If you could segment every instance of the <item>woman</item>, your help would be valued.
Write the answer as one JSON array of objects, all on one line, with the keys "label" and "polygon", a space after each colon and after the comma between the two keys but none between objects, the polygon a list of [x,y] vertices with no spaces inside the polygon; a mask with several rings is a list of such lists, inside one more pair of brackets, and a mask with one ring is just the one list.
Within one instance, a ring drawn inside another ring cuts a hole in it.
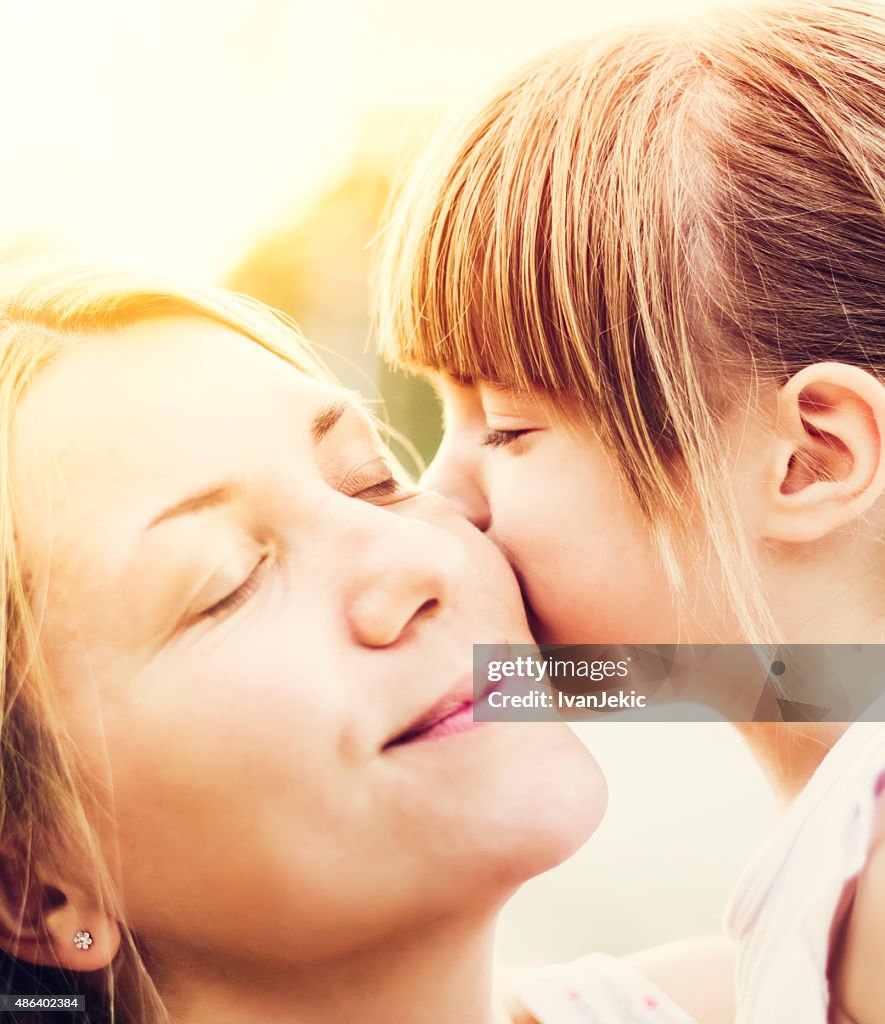
[{"label": "woman", "polygon": [[328,377],[290,323],[242,296],[180,290],[125,274],[18,271],[0,280],[0,383],[3,446],[0,508],[6,665],[3,695],[0,940],[17,963],[65,972],[71,991],[86,993],[91,1019],[136,1022],[430,1021],[487,1024],[493,1019],[489,965],[496,912],[521,882],[566,858],[594,830],[604,808],[604,783],[591,757],[563,726],[477,726],[472,721],[471,644],[480,638],[506,644],[530,641],[517,586],[501,554],[443,500],[403,481],[366,413]]}]

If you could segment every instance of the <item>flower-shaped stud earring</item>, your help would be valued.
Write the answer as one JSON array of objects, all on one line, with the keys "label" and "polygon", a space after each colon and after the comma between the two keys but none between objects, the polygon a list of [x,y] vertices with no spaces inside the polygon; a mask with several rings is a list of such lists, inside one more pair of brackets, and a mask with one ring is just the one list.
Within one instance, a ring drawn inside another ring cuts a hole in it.
[{"label": "flower-shaped stud earring", "polygon": [[73,939],[75,947],[81,950],[88,950],[93,943],[93,939],[90,933],[84,930],[78,930]]}]

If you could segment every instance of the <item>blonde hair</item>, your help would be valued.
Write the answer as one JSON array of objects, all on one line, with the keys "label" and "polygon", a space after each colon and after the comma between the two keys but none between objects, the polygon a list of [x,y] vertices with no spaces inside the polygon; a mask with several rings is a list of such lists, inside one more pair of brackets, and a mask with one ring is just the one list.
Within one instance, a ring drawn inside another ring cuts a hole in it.
[{"label": "blonde hair", "polygon": [[[35,869],[50,866],[64,876],[72,864],[92,864],[94,883],[105,908],[123,923],[126,916],[93,832],[89,787],[78,777],[76,756],[54,699],[52,682],[41,662],[38,625],[39,597],[32,592],[16,549],[15,505],[8,472],[11,430],[19,400],[42,368],[81,335],[111,332],[156,316],[200,316],[228,326],[313,377],[334,383],[332,377],[307,345],[292,321],[247,297],[217,290],[184,289],[143,275],[91,269],[21,266],[0,270],[0,583],[6,600],[0,613],[0,642],[5,653],[5,669],[0,684],[0,851],[27,886]],[[103,1020],[150,1024],[168,1019],[147,972],[136,936],[124,927],[123,945],[94,996],[105,1004]]]},{"label": "blonde hair", "polygon": [[376,318],[383,353],[407,367],[441,369],[465,380],[481,379],[575,398],[629,485],[657,539],[663,562],[678,589],[682,565],[676,547],[689,493],[705,519],[729,599],[749,640],[779,640],[735,507],[720,420],[739,396],[752,403],[757,383],[784,379],[807,363],[833,358],[881,372],[885,339],[885,13],[876,3],[847,0],[720,12],[710,21],[637,27],[559,48],[523,69],[434,152],[403,194],[392,218],[379,273]]}]

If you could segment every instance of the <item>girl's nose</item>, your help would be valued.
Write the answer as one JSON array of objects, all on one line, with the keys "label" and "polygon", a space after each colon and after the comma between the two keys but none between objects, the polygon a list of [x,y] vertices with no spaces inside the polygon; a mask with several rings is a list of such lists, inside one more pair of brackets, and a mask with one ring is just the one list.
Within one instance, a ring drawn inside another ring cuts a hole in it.
[{"label": "girl's nose", "polygon": [[444,440],[436,456],[422,478],[422,485],[439,493],[451,501],[466,518],[481,531],[486,532],[491,524],[490,507],[480,479],[478,454],[469,453]]}]

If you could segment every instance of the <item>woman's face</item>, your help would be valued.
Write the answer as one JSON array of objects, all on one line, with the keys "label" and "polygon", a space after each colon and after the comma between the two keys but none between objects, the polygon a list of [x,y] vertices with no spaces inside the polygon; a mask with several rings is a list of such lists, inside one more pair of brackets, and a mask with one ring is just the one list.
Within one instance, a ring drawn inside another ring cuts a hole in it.
[{"label": "woman's face", "polygon": [[722,640],[727,629],[722,609],[726,603],[710,592],[707,581],[688,580],[683,605],[676,606],[647,524],[633,496],[592,430],[585,426],[565,427],[563,406],[554,409],[540,397],[485,385],[466,386],[444,376],[433,378],[444,407],[445,433],[441,447],[423,482],[448,497],[504,551],[520,579],[537,639],[549,643],[643,644]]},{"label": "woman's face", "polygon": [[563,726],[491,724],[453,732],[438,728],[402,741],[415,727],[461,706],[471,695],[472,643],[530,642],[517,586],[500,552],[441,498],[396,482],[383,446],[365,414],[343,396],[223,326],[197,318],[157,320],[77,342],[37,377],[15,420],[13,477],[22,556],[38,598],[45,655],[83,764],[109,814],[99,833],[120,881],[131,924],[156,950],[197,950],[270,963],[333,956],[434,916],[491,910],[521,881],[571,853],[595,827],[604,805],[604,786],[592,759]]}]

